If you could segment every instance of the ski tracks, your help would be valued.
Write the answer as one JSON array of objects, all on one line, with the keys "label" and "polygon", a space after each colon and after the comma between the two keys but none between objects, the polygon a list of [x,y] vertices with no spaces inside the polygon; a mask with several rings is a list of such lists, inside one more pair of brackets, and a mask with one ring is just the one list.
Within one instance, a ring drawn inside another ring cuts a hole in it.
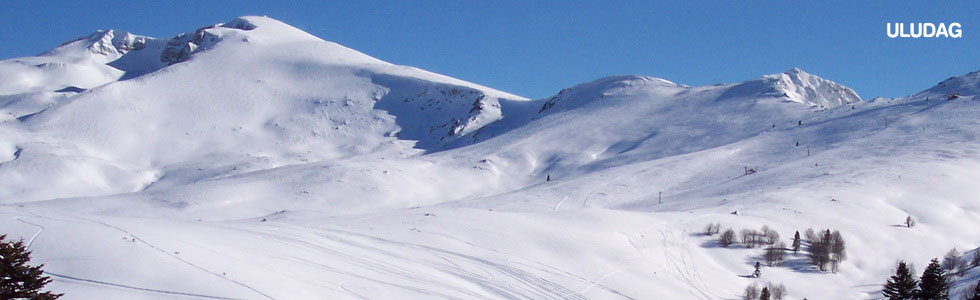
[{"label": "ski tracks", "polygon": [[181,292],[170,291],[146,288],[114,283],[102,281],[81,278],[49,272],[43,272],[45,274],[58,278],[101,285],[110,286],[146,292],[192,297],[198,298],[209,299],[234,300],[242,300],[238,298],[231,298],[198,294]]},{"label": "ski tracks", "polygon": [[[96,280],[82,278],[44,271],[44,274],[60,279],[121,288],[139,291],[155,293],[207,299],[240,300],[239,298],[232,298],[191,293],[148,288]],[[108,224],[103,222],[81,218],[78,220],[72,220],[53,218],[44,216],[25,210],[18,208],[18,210],[40,219],[69,222],[76,222],[83,221],[98,224],[123,232],[144,244],[154,249],[177,259],[187,264],[243,286],[244,284],[221,276],[216,273],[189,262],[147,242],[123,229]],[[27,248],[30,248],[38,237],[45,229],[44,225],[37,224],[23,220],[21,217],[15,217],[15,220],[38,227],[39,229],[32,237],[27,244]],[[270,299],[276,300],[247,286],[246,287]]]},{"label": "ski tracks", "polygon": [[200,270],[211,274],[217,277],[250,290],[270,300],[276,300],[276,299],[265,293],[257,289],[239,281],[227,277],[217,272],[213,271],[187,260],[159,247],[124,229],[101,221],[87,219],[86,220],[121,232],[131,237],[137,241],[163,254],[171,257],[185,264]]},{"label": "ski tracks", "polygon": [[[687,284],[691,288],[690,292],[694,296],[704,300],[719,299],[719,297],[714,296],[709,292],[708,287],[700,276],[693,262],[694,260],[690,252],[688,238],[688,234],[686,231],[677,229],[665,224],[665,228],[658,228],[663,238],[664,254],[667,262],[676,272],[676,276]],[[677,231],[681,231],[681,237],[677,237]]]},{"label": "ski tracks", "polygon": [[45,227],[41,225],[29,222],[24,220],[19,217],[15,217],[16,220],[39,228],[39,229],[30,239],[26,246],[27,249],[30,249],[36,239],[45,229]]}]

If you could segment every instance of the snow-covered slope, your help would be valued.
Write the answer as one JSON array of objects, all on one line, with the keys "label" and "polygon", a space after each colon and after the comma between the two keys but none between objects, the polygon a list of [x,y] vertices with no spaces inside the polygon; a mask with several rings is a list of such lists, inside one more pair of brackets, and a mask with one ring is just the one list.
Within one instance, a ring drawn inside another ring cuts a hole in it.
[{"label": "snow-covered slope", "polygon": [[[0,176],[15,178],[2,183],[0,197],[22,201],[133,192],[152,186],[199,181],[223,172],[215,169],[230,168],[238,173],[297,163],[360,155],[383,150],[411,151],[399,138],[416,142],[420,148],[434,147],[500,117],[499,106],[501,99],[524,100],[516,96],[413,68],[392,65],[344,47],[324,41],[275,20],[262,17],[244,17],[223,25],[209,26],[171,39],[164,50],[155,51],[157,62],[166,61],[173,65],[145,75],[110,83],[70,96],[57,96],[58,101],[34,101],[35,94],[15,94],[8,99],[13,106],[23,101],[51,103],[41,111],[19,116],[10,124],[28,133],[11,137],[24,154],[0,171]],[[112,56],[125,51],[101,42],[133,41],[132,36],[110,39],[106,30],[105,38],[97,41],[93,38],[72,42],[47,54],[59,59],[78,52],[76,43],[90,43],[86,56],[97,50]],[[186,57],[172,61],[172,49],[186,42],[183,49],[192,49]],[[148,48],[133,50],[108,65]],[[105,69],[120,71],[102,64]]]},{"label": "snow-covered slope", "polygon": [[[748,284],[785,283],[789,298],[830,299],[875,298],[895,261],[902,258],[921,266],[950,248],[975,249],[980,235],[979,169],[977,82],[972,73],[910,97],[862,101],[852,90],[798,69],[737,83],[692,87],[649,76],[612,76],[574,86],[545,99],[531,100],[415,68],[393,65],[311,35],[268,17],[244,17],[161,40],[108,30],[37,56],[2,61],[0,152],[0,229],[27,242],[66,299],[570,299],[733,299]],[[699,231],[713,221],[737,230],[768,225],[787,239],[809,227],[839,229],[848,243],[848,257],[836,275],[807,266],[804,254],[790,254],[782,266],[763,268],[763,278],[747,277],[762,251],[738,246],[723,248]],[[30,61],[64,62],[81,71],[37,72],[24,66]],[[920,225],[909,229],[899,225],[910,214]],[[962,287],[976,275],[974,270],[957,283]]]}]

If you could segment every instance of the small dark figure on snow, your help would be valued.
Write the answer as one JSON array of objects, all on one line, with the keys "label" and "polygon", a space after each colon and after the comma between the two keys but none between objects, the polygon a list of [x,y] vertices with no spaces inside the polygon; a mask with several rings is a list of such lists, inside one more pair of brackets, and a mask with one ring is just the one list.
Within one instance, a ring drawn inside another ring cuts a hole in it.
[{"label": "small dark figure on snow", "polygon": [[761,269],[760,271],[761,264],[758,262],[756,262],[755,265],[755,269],[752,275],[752,277],[757,278],[761,277]]},{"label": "small dark figure on snow", "polygon": [[550,182],[550,174],[548,174],[546,178],[546,182]]}]

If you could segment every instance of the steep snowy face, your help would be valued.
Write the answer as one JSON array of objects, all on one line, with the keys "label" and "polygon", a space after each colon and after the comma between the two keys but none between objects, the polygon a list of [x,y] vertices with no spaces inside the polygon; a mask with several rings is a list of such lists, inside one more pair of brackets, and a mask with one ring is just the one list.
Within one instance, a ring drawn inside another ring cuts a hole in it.
[{"label": "steep snowy face", "polygon": [[773,97],[810,106],[835,107],[861,101],[860,96],[850,88],[805,72],[797,68],[785,72],[771,75],[767,75],[757,79],[744,82],[733,87],[729,96],[754,97]]}]

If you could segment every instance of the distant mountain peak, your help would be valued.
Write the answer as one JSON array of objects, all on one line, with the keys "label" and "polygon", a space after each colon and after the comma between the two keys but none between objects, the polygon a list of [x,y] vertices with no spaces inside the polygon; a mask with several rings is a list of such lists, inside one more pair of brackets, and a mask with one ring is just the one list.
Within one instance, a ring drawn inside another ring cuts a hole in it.
[{"label": "distant mountain peak", "polygon": [[[128,32],[109,29],[110,30],[98,30],[87,36],[68,41],[51,50],[41,54],[43,56],[51,56],[72,53],[76,55],[82,55],[86,52],[103,56],[112,56],[116,57],[121,56],[133,50],[139,50],[145,47],[147,42],[153,38],[133,34]],[[79,49],[84,49],[84,52],[72,52]]]},{"label": "distant mountain peak", "polygon": [[146,46],[147,37],[136,35],[124,31],[107,30],[103,31],[99,31],[90,36],[89,40],[91,43],[88,48],[92,53],[105,54],[119,54],[121,55],[133,50],[139,50]]},{"label": "distant mountain peak", "polygon": [[745,82],[739,85],[761,85],[758,91],[765,96],[773,96],[783,98],[790,101],[812,106],[834,107],[861,101],[860,96],[853,90],[837,83],[806,72],[799,68],[794,68],[782,73],[767,75],[755,80]]}]

